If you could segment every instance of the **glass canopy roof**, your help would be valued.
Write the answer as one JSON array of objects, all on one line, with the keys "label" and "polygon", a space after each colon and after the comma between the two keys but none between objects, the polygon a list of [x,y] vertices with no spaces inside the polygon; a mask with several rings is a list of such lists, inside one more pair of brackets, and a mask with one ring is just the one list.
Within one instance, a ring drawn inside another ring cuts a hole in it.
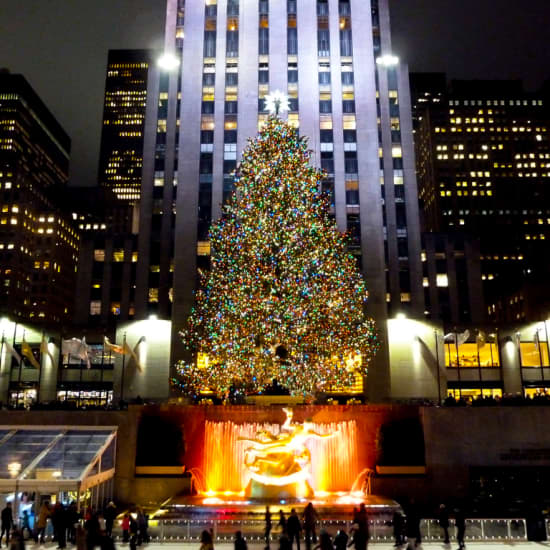
[{"label": "glass canopy roof", "polygon": [[0,489],[12,487],[16,484],[21,488],[39,485],[62,490],[78,482],[79,488],[94,485],[93,477],[97,478],[97,483],[104,481],[114,475],[117,427],[39,426],[0,426]]}]

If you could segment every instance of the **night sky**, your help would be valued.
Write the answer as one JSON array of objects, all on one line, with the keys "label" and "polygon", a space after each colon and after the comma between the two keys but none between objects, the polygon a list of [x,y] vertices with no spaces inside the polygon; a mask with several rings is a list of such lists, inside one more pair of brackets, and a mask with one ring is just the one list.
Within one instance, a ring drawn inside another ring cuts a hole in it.
[{"label": "night sky", "polygon": [[[0,65],[25,76],[73,139],[71,181],[75,185],[93,185],[96,181],[107,49],[113,48],[135,48],[162,47],[165,0],[0,0]],[[409,64],[411,71],[446,71],[450,78],[523,78],[530,89],[550,77],[550,51],[547,28],[550,22],[550,0],[529,0],[521,3],[516,0],[391,0],[394,52]]]}]

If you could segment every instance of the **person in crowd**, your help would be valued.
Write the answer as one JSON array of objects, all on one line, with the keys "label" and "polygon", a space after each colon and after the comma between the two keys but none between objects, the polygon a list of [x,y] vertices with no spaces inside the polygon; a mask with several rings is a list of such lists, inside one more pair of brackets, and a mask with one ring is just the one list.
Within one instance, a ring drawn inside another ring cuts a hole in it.
[{"label": "person in crowd", "polygon": [[280,534],[279,541],[279,550],[292,550],[292,546],[289,537],[285,531]]},{"label": "person in crowd", "polygon": [[129,541],[130,527],[130,516],[127,512],[123,517],[121,525],[123,537],[122,542],[124,543],[128,543]]},{"label": "person in crowd", "polygon": [[12,538],[10,546],[9,544],[10,550],[25,550],[25,545],[23,535],[21,530],[19,529],[14,529],[12,533]]},{"label": "person in crowd", "polygon": [[334,539],[334,546],[335,550],[346,550],[349,538],[345,530],[340,529],[337,533]]},{"label": "person in crowd", "polygon": [[1,513],[1,523],[0,546],[1,546],[2,539],[5,533],[6,535],[6,548],[9,544],[10,533],[14,525],[13,518],[12,506],[11,502],[7,502],[5,507]]},{"label": "person in crowd", "polygon": [[99,545],[101,536],[100,526],[99,519],[97,514],[92,514],[85,522],[84,526],[86,533],[86,544],[87,550],[94,550],[95,546]]},{"label": "person in crowd", "polygon": [[289,517],[287,521],[287,533],[289,540],[291,549],[295,539],[296,541],[297,550],[300,550],[300,539],[302,528],[300,520],[297,514],[295,509],[293,508]]},{"label": "person in crowd", "polygon": [[359,523],[354,523],[351,532],[351,537],[348,543],[348,547],[354,546],[356,550],[366,550],[368,542],[368,538],[367,534],[364,529],[362,529]]},{"label": "person in crowd", "polygon": [[357,521],[359,528],[363,533],[368,542],[369,537],[369,533],[368,516],[365,504],[361,502],[357,515]]},{"label": "person in crowd", "polygon": [[52,512],[51,519],[54,532],[54,536],[57,543],[57,548],[62,549],[66,548],[66,539],[67,521],[67,517],[65,509],[62,503],[59,500],[55,505]]},{"label": "person in crowd", "polygon": [[234,550],[248,550],[247,543],[243,536],[241,531],[237,531],[235,537],[234,546]]},{"label": "person in crowd", "polygon": [[138,508],[137,516],[138,530],[139,534],[138,535],[138,543],[137,541],[138,546],[144,543],[149,543],[148,524],[148,517],[141,508]]},{"label": "person in crowd", "polygon": [[443,532],[444,540],[444,544],[450,544],[449,535],[449,513],[446,505],[442,503],[439,508],[438,518],[439,524]]},{"label": "person in crowd", "polygon": [[416,506],[412,499],[406,511],[406,531],[408,542],[408,548],[415,548],[421,544],[421,540],[420,521],[421,519]]},{"label": "person in crowd", "polygon": [[306,549],[310,550],[312,540],[315,544],[317,542],[316,531],[315,529],[318,518],[319,520],[318,515],[311,502],[309,502],[304,509],[303,520],[305,535]]},{"label": "person in crowd", "polygon": [[114,522],[117,515],[115,502],[110,501],[105,509],[104,513],[105,523],[105,532],[107,537],[112,537],[112,533]]},{"label": "person in crowd", "polygon": [[393,533],[395,542],[394,547],[401,547],[404,543],[404,529],[405,523],[403,515],[400,509],[396,509],[393,515]]},{"label": "person in crowd", "polygon": [[465,541],[466,519],[465,514],[463,508],[455,509],[455,515],[456,535],[459,546],[459,550],[465,548]]},{"label": "person in crowd", "polygon": [[35,542],[40,542],[40,544],[44,544],[44,540],[45,532],[47,526],[47,522],[51,515],[51,510],[49,501],[44,501],[40,509],[36,523]]},{"label": "person in crowd", "polygon": [[281,533],[286,533],[287,522],[286,517],[284,512],[281,508],[279,511],[279,519],[278,526],[280,527]]},{"label": "person in crowd", "polygon": [[314,548],[314,550],[334,550],[334,547],[331,535],[327,531],[323,529],[320,533],[319,542]]},{"label": "person in crowd", "polygon": [[[28,538],[32,538],[32,532],[30,526],[30,517],[28,511],[29,510],[24,510],[22,514],[21,531],[22,536],[24,537],[25,533],[26,530],[28,534]],[[1,543],[1,536],[0,538],[0,545]]]},{"label": "person in crowd", "polygon": [[139,527],[137,522],[131,514],[129,514],[129,534],[130,538],[129,543],[130,550],[136,550],[137,546],[138,537],[139,531]]},{"label": "person in crowd", "polygon": [[67,509],[67,521],[68,535],[68,539],[71,544],[76,544],[76,525],[80,519],[80,515],[78,511],[76,502],[72,501]]},{"label": "person in crowd", "polygon": [[265,513],[265,530],[264,534],[266,545],[266,549],[269,549],[270,545],[270,535],[272,527],[272,515],[270,511],[269,506],[266,506]]},{"label": "person in crowd", "polygon": [[207,530],[203,530],[201,534],[201,537],[200,542],[201,542],[199,550],[214,550],[213,541],[213,537],[212,532]]}]

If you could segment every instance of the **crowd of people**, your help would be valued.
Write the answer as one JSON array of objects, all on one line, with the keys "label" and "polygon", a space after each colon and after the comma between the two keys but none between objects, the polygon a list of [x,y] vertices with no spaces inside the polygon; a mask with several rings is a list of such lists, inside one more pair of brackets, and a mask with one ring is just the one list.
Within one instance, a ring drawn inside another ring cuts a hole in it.
[{"label": "crowd of people", "polygon": [[[334,537],[327,530],[322,529],[317,540],[316,527],[319,517],[311,502],[306,505],[301,519],[293,507],[287,518],[283,510],[279,510],[279,538],[278,545],[280,550],[292,550],[295,544],[296,550],[300,550],[300,543],[303,538],[305,542],[306,550],[310,550],[314,543],[313,550],[345,550],[353,546],[357,550],[367,550],[370,537],[369,528],[369,520],[365,503],[354,509],[352,525],[349,533],[344,529],[338,530]],[[403,512],[401,509],[396,510],[391,521],[396,549],[406,546],[411,549],[418,547],[422,541],[420,525],[421,518],[412,500]],[[463,509],[455,508],[453,512],[459,550],[465,548],[466,518]],[[450,524],[450,514],[446,505],[441,503],[438,513],[438,523],[441,528],[445,546],[450,544],[449,528]],[[269,550],[273,525],[272,515],[268,505],[265,512],[265,550]],[[201,550],[213,550],[212,533],[204,531],[201,540]],[[247,546],[241,532],[237,531],[235,539],[235,550],[247,550]],[[205,545],[202,544],[203,538],[209,542]]]},{"label": "crowd of people", "polygon": [[[7,503],[0,516],[1,524],[0,546],[5,535],[6,546],[13,550],[25,550],[25,541],[34,540],[35,544],[44,544],[47,530],[50,523],[53,531],[52,541],[57,543],[57,550],[65,549],[69,543],[75,546],[77,550],[93,550],[98,547],[102,550],[114,550],[113,528],[118,514],[116,506],[111,500],[103,510],[95,510],[89,506],[83,512],[79,511],[75,501],[65,506],[59,501],[52,505],[49,501],[43,501],[34,519],[34,524],[32,528],[28,511],[23,511],[18,526],[14,520],[11,501]],[[148,527],[148,517],[139,507],[135,514],[125,514],[122,521],[123,541],[129,544],[131,550],[136,550],[137,546],[145,542],[149,542]]]},{"label": "crowd of people", "polygon": [[[25,510],[17,526],[14,521],[12,507],[9,501],[1,512],[0,547],[5,536],[6,546],[13,550],[25,550],[25,540],[33,540],[37,544],[44,544],[49,522],[53,529],[53,539],[59,550],[65,549],[68,543],[76,546],[76,550],[114,550],[113,527],[118,514],[115,504],[111,501],[103,510],[97,511],[87,507],[82,514],[74,502],[67,506],[58,501],[53,505],[47,500],[41,505],[31,530],[29,514]],[[334,535],[322,528],[318,538],[316,529],[320,518],[311,501],[305,507],[301,516],[294,507],[287,516],[283,510],[279,510],[277,524],[278,550],[300,550],[301,542],[305,542],[305,550],[346,550],[352,546],[357,550],[367,550],[370,537],[367,509],[364,503],[354,509],[352,524],[349,534],[345,529],[340,529]],[[400,548],[406,546],[411,549],[418,547],[422,541],[420,526],[421,519],[412,501],[403,512],[400,508],[394,512],[392,522],[395,547]],[[121,514],[122,543],[129,545],[130,550],[136,550],[137,546],[150,542],[148,530],[148,515],[139,507],[135,512]],[[455,508],[453,512],[459,550],[464,548],[466,520],[463,510]],[[438,511],[438,519],[445,545],[450,544],[449,528],[451,515],[446,505],[441,504]],[[265,506],[265,550],[270,550],[274,521],[270,508]],[[203,530],[200,540],[200,550],[214,550],[214,534],[212,530]],[[234,540],[234,550],[248,550],[246,541],[241,531],[237,531]]]}]

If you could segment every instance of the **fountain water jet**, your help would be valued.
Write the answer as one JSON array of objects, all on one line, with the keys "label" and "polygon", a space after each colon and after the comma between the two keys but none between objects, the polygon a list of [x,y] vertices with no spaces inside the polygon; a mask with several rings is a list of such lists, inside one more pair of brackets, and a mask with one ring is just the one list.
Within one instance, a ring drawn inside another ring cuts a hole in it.
[{"label": "fountain water jet", "polygon": [[[292,424],[292,412],[286,409],[287,419],[283,425],[264,423],[243,423],[207,421],[205,428],[205,442],[204,467],[207,495],[221,494],[256,494],[258,485],[270,486],[269,497],[276,497],[277,487],[281,487],[281,497],[288,498],[289,486],[295,482],[307,480],[306,486],[302,485],[294,496],[313,496],[305,487],[310,487],[318,495],[349,492],[359,472],[357,453],[357,432],[355,420],[320,424],[309,422],[301,424]],[[256,491],[249,489],[256,484]]]}]

